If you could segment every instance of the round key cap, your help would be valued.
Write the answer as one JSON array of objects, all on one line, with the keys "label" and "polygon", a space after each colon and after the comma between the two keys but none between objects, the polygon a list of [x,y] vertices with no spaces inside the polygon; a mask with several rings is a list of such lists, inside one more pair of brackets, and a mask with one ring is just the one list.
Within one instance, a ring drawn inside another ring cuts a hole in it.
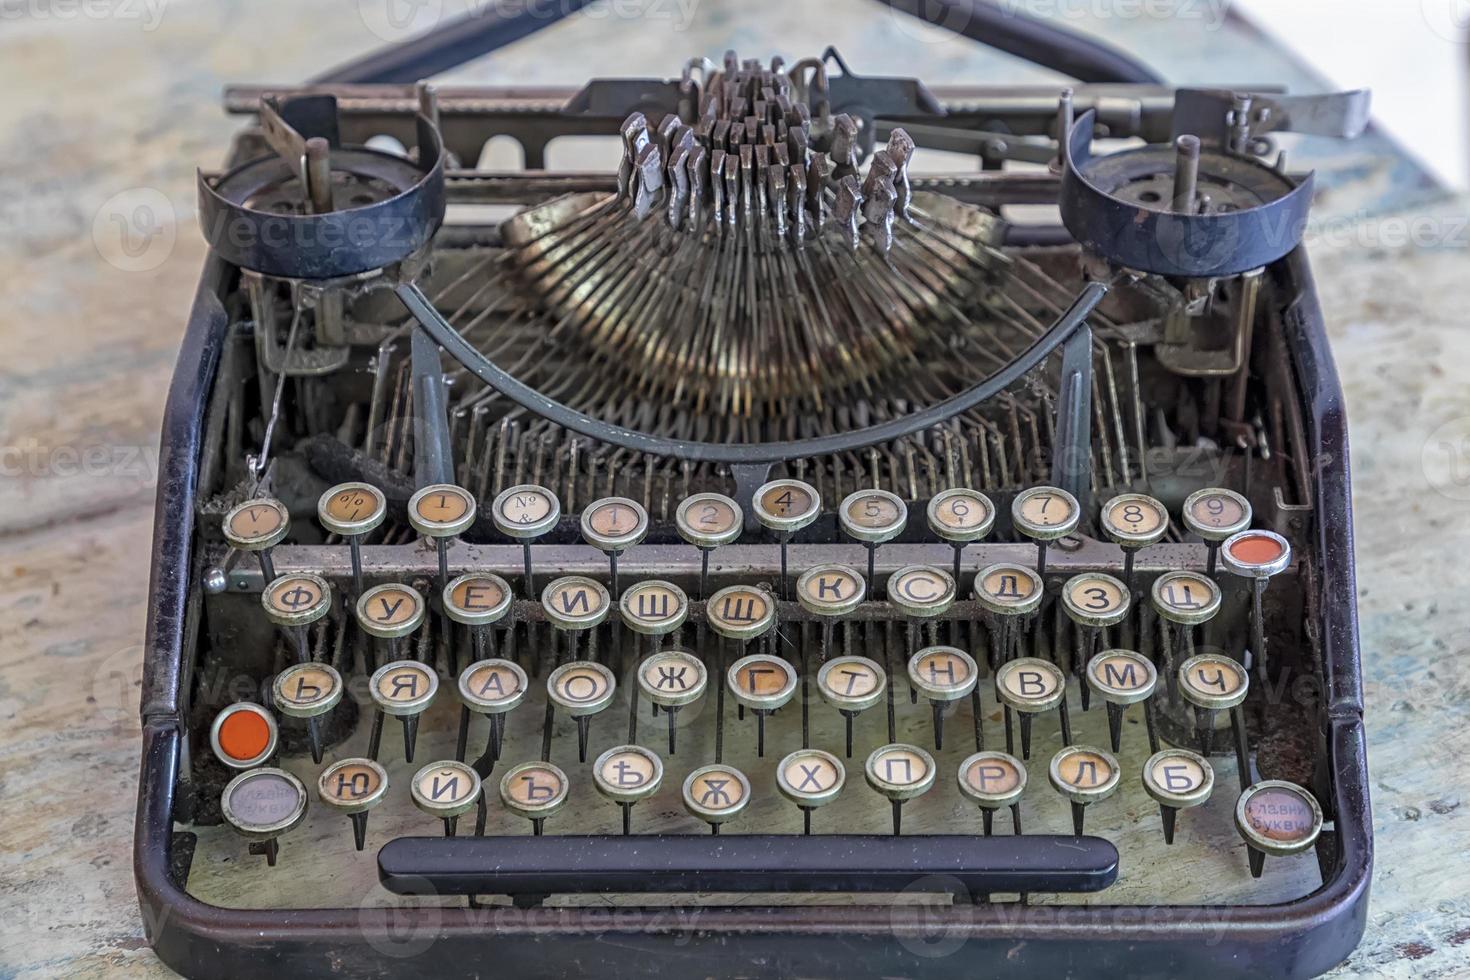
[{"label": "round key cap", "polygon": [[820,513],[820,495],[814,487],[799,480],[783,479],[769,482],[758,488],[754,495],[753,504],[757,518],[763,526],[779,533],[789,534],[802,529],[812,523]]},{"label": "round key cap", "polygon": [[1080,522],[1081,510],[1077,500],[1067,491],[1055,487],[1039,486],[1022,491],[1014,499],[1012,505],[1012,521],[1017,532],[1036,541],[1045,542],[1057,540],[1074,532]]},{"label": "round key cap", "polygon": [[982,606],[991,613],[1003,616],[1019,616],[1033,614],[1039,607],[1044,595],[1044,586],[1036,572],[1024,566],[1007,564],[995,564],[983,569],[977,574],[975,582],[975,596]]},{"label": "round key cap", "polygon": [[1200,654],[1184,662],[1179,668],[1179,689],[1185,699],[1195,706],[1213,711],[1227,710],[1241,704],[1248,694],[1249,676],[1242,664],[1228,657],[1217,654]]},{"label": "round key cap", "polygon": [[935,646],[918,651],[909,659],[907,667],[909,680],[922,696],[936,702],[954,701],[969,696],[976,686],[979,676],[979,670],[975,662],[966,652],[953,647]]},{"label": "round key cap", "polygon": [[340,702],[344,689],[343,681],[339,673],[328,664],[312,662],[290,666],[276,675],[272,689],[274,705],[283,716],[298,718],[313,718],[329,712]]},{"label": "round key cap", "polygon": [[694,816],[709,824],[717,831],[720,824],[729,821],[745,808],[751,797],[751,787],[747,778],[740,770],[725,764],[714,764],[695,769],[685,780],[682,787],[682,795],[685,808]]},{"label": "round key cap", "polygon": [[1099,572],[1087,572],[1074,576],[1063,585],[1061,596],[1064,609],[1071,620],[1084,627],[1099,628],[1115,626],[1125,620],[1130,607],[1130,593],[1124,583],[1113,577]]},{"label": "round key cap", "polygon": [[706,549],[722,546],[738,539],[743,526],[743,512],[738,503],[726,496],[716,493],[699,493],[687,498],[680,503],[676,511],[676,525],[681,536],[687,543]]},{"label": "round key cap", "polygon": [[373,587],[362,593],[356,604],[356,617],[359,625],[367,634],[384,639],[396,639],[413,633],[424,620],[425,606],[422,596],[410,586],[394,583],[389,583]]},{"label": "round key cap", "polygon": [[653,636],[665,635],[679,629],[687,619],[689,607],[688,598],[682,589],[670,582],[658,580],[650,580],[628,587],[619,598],[619,608],[622,620],[629,628],[638,633]]},{"label": "round key cap", "polygon": [[719,590],[711,596],[705,609],[710,628],[720,635],[731,639],[746,640],[763,635],[775,624],[776,610],[775,604],[766,592],[753,586],[737,585]]},{"label": "round key cap", "polygon": [[995,687],[998,700],[1017,711],[1034,714],[1050,710],[1058,706],[1066,695],[1065,674],[1053,663],[1037,658],[1020,658],[1003,663],[995,675]]},{"label": "round key cap", "polygon": [[369,693],[375,705],[386,715],[405,717],[419,714],[425,710],[435,697],[438,687],[438,676],[430,667],[418,661],[404,660],[387,664],[375,671],[369,682]]},{"label": "round key cap", "polygon": [[460,702],[474,712],[488,715],[508,713],[523,702],[529,688],[529,681],[523,669],[512,661],[500,659],[487,659],[470,664],[459,675],[457,689]]},{"label": "round key cap", "polygon": [[445,614],[453,621],[471,627],[489,626],[502,620],[511,607],[514,596],[506,580],[492,573],[475,572],[460,576],[449,582],[443,591],[442,600]]},{"label": "round key cap", "polygon": [[845,533],[855,540],[867,543],[880,544],[891,540],[901,534],[907,522],[907,506],[903,499],[891,492],[879,489],[858,490],[847,496],[841,503],[838,513],[839,521]]},{"label": "round key cap", "polygon": [[677,708],[692,703],[704,693],[708,680],[706,667],[700,659],[683,650],[669,649],[651,655],[639,666],[638,681],[641,692],[652,702],[661,706]]},{"label": "round key cap", "polygon": [[409,500],[407,511],[410,523],[420,535],[430,538],[447,538],[460,534],[473,524],[476,513],[476,500],[468,490],[451,484],[435,484],[420,489]]},{"label": "round key cap", "polygon": [[226,766],[237,769],[250,769],[262,764],[274,754],[278,739],[278,731],[274,717],[260,705],[249,702],[241,702],[226,707],[216,717],[211,728],[211,745],[215,754]]},{"label": "round key cap", "polygon": [[304,627],[322,618],[331,607],[331,594],[329,585],[321,576],[307,573],[296,573],[278,577],[268,585],[260,596],[267,618],[276,625],[287,628]]},{"label": "round key cap", "polygon": [[1222,541],[1234,534],[1249,527],[1252,520],[1252,508],[1250,502],[1243,496],[1231,490],[1220,488],[1206,488],[1193,493],[1185,500],[1181,513],[1186,528],[1195,535],[1207,541]]},{"label": "round key cap", "polygon": [[938,536],[947,541],[958,543],[967,543],[983,539],[992,529],[995,517],[995,507],[986,495],[978,491],[965,488],[953,488],[942,492],[931,499],[927,509],[927,517],[930,528]]},{"label": "round key cap", "polygon": [[1109,798],[1116,790],[1120,781],[1120,769],[1115,757],[1102,749],[1080,745],[1065,747],[1054,756],[1049,767],[1049,778],[1054,788],[1072,802],[1074,834],[1082,836],[1085,806]]},{"label": "round key cap", "polygon": [[876,705],[882,700],[887,684],[886,672],[876,662],[861,656],[844,656],[829,660],[820,667],[817,678],[819,692],[825,701],[844,712],[861,712]]},{"label": "round key cap", "polygon": [[592,768],[595,786],[599,793],[610,800],[622,804],[634,803],[656,793],[663,777],[663,764],[655,753],[639,745],[623,745],[608,749],[597,758]]},{"label": "round key cap", "polygon": [[1238,576],[1254,579],[1268,579],[1289,567],[1291,560],[1290,544],[1282,536],[1266,530],[1249,530],[1240,532],[1226,539],[1221,547],[1221,558],[1227,570]]},{"label": "round key cap", "polygon": [[1103,505],[1100,514],[1100,521],[1102,529],[1109,539],[1127,549],[1138,549],[1157,543],[1167,532],[1169,519],[1167,510],[1164,505],[1153,497],[1142,494],[1123,494],[1113,498]]},{"label": "round key cap", "polygon": [[446,821],[446,831],[453,831],[449,822],[475,808],[480,800],[482,789],[480,777],[470,765],[453,760],[431,762],[417,771],[410,782],[411,797],[416,807],[426,814]]},{"label": "round key cap", "polygon": [[1267,780],[1250,785],[1238,798],[1235,809],[1235,822],[1238,832],[1251,848],[1265,854],[1283,856],[1302,852],[1312,847],[1320,834],[1324,817],[1315,797],[1301,787],[1287,781]]},{"label": "round key cap", "polygon": [[549,489],[535,485],[517,485],[504,490],[494,499],[491,509],[492,522],[500,533],[518,540],[534,539],[541,536],[554,527],[560,518],[561,510],[559,499]]},{"label": "round key cap", "polygon": [[541,822],[559,811],[565,804],[568,796],[569,782],[565,772],[549,762],[533,761],[520,764],[507,771],[501,779],[499,790],[502,803],[508,810],[534,822],[539,832]]},{"label": "round key cap", "polygon": [[248,840],[269,841],[298,827],[304,820],[307,808],[307,791],[297,776],[281,769],[265,767],[240,773],[227,784],[221,796],[221,812],[224,820],[236,831]]},{"label": "round key cap", "polygon": [[766,654],[754,654],[735,661],[727,670],[727,685],[738,703],[753,710],[768,712],[778,709],[788,702],[796,691],[799,679],[795,668],[782,658]]},{"label": "round key cap", "polygon": [[900,569],[889,578],[887,588],[888,600],[907,617],[918,619],[942,617],[950,610],[957,596],[957,586],[955,580],[948,572],[928,566],[912,565]]},{"label": "round key cap", "polygon": [[330,487],[318,500],[318,522],[329,532],[348,538],[366,534],[374,530],[381,525],[386,515],[387,503],[385,496],[381,490],[367,483],[349,482]]},{"label": "round key cap", "polygon": [[355,846],[359,852],[364,849],[368,813],[386,797],[389,785],[388,775],[383,766],[373,760],[364,758],[347,758],[328,766],[319,776],[317,787],[319,800],[328,808],[349,817],[353,826]]},{"label": "round key cap", "polygon": [[602,623],[611,608],[611,598],[608,589],[595,579],[579,575],[570,575],[553,580],[543,590],[541,599],[548,621],[557,628],[565,630],[585,630],[593,628]]},{"label": "round key cap", "polygon": [[647,533],[649,521],[646,511],[640,504],[628,498],[608,497],[594,502],[583,511],[580,522],[582,536],[587,543],[605,552],[620,552],[640,542]]},{"label": "round key cap", "polygon": [[242,551],[262,551],[273,547],[281,542],[289,532],[290,519],[288,510],[282,502],[273,498],[257,498],[242,502],[229,511],[223,521],[224,536],[231,546]]},{"label": "round key cap", "polygon": [[1194,752],[1179,748],[1168,748],[1155,753],[1145,763],[1142,770],[1142,779],[1145,790],[1160,805],[1177,809],[1185,809],[1201,805],[1209,799],[1214,785],[1214,772],[1208,760]]},{"label": "round key cap", "polygon": [[916,746],[904,744],[889,744],[874,750],[867,758],[864,770],[866,780],[871,787],[894,801],[905,801],[921,795],[934,785],[937,769],[934,759],[926,751]]},{"label": "round key cap", "polygon": [[862,575],[856,570],[842,564],[831,563],[814,566],[805,571],[799,578],[797,584],[797,597],[802,607],[815,615],[826,616],[841,616],[851,612],[860,605],[866,594],[866,585]]},{"label": "round key cap", "polygon": [[1154,581],[1151,591],[1152,604],[1162,618],[1177,625],[1196,626],[1209,621],[1219,610],[1222,599],[1221,591],[1213,580],[1197,573],[1185,571],[1165,573]]},{"label": "round key cap", "polygon": [[1086,680],[1092,690],[1108,703],[1123,705],[1138,703],[1151,697],[1157,685],[1157,670],[1149,659],[1134,651],[1119,649],[1100,651],[1086,666]]},{"label": "round key cap", "polygon": [[1017,803],[1024,792],[1027,780],[1027,770],[1021,762],[1007,753],[995,751],[982,751],[967,757],[961,764],[958,771],[958,784],[961,794],[981,807],[990,810],[997,810]]},{"label": "round key cap", "polygon": [[549,676],[547,682],[548,695],[557,706],[565,710],[573,717],[583,717],[595,714],[606,708],[615,696],[616,680],[611,670],[602,664],[591,661],[575,661],[559,666]]},{"label": "round key cap", "polygon": [[841,761],[831,754],[818,749],[804,748],[791,753],[781,760],[776,771],[778,791],[786,798],[806,811],[829,803],[839,795],[845,783],[845,770]]}]

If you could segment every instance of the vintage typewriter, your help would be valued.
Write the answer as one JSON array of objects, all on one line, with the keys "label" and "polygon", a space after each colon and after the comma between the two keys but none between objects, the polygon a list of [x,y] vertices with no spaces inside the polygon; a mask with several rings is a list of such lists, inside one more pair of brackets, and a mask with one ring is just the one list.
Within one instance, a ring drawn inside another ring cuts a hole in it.
[{"label": "vintage typewriter", "polygon": [[[1070,90],[934,89],[910,78],[858,75],[834,52],[798,61],[694,58],[670,79],[601,79],[569,92],[430,88],[422,52],[298,90],[231,89],[229,108],[254,116],[219,173],[200,174],[201,224],[212,247],[168,402],[153,570],[136,866],[148,937],[165,962],[189,975],[636,975],[1316,974],[1343,960],[1363,930],[1371,848],[1357,645],[1345,417],[1301,239],[1313,185],[1272,153],[1273,133],[1354,136],[1366,122],[1366,98],[1086,82]],[[616,137],[600,173],[545,172],[546,142],[589,133]],[[487,139],[509,135],[525,147],[525,172],[473,170]],[[970,174],[924,174],[916,164],[927,147],[976,154],[987,166]],[[1013,224],[1014,205],[1059,205],[1060,226]]]}]

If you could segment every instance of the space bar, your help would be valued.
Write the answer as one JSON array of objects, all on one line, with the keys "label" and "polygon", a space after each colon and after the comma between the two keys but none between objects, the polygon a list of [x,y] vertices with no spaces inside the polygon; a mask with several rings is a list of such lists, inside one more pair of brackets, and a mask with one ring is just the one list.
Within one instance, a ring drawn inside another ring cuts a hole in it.
[{"label": "space bar", "polygon": [[1108,840],[1089,836],[1032,835],[988,837],[938,835],[699,835],[424,837],[394,839],[379,849],[379,878],[389,891],[420,894],[426,881],[438,894],[525,895],[654,892],[898,892],[928,877],[925,890],[967,890],[971,893],[1020,892],[1095,892],[1112,885],[1118,873],[1118,851]]}]

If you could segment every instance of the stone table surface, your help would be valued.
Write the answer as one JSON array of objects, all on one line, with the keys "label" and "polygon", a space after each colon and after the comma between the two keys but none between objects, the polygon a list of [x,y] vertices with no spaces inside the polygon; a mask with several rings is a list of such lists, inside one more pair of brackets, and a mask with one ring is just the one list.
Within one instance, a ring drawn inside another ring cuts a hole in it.
[{"label": "stone table surface", "polygon": [[[146,945],[136,907],[129,855],[138,764],[137,706],[160,411],[203,253],[193,208],[193,170],[218,165],[237,122],[217,108],[228,81],[294,82],[400,34],[381,0],[101,0],[87,3],[0,3],[0,173],[0,626],[0,977],[166,975]],[[1294,144],[1295,166],[1319,166],[1324,177],[1309,245],[1353,424],[1359,595],[1362,627],[1377,857],[1367,936],[1336,976],[1449,977],[1470,973],[1470,766],[1470,603],[1470,524],[1470,425],[1467,201],[1444,194],[1402,150],[1373,134],[1353,145]],[[592,75],[666,75],[688,55],[783,53],[789,60],[836,45],[858,72],[920,75],[930,82],[1055,81],[1048,73],[920,26],[865,0],[801,4],[768,0],[615,0],[453,76],[460,81],[575,84]],[[1174,82],[1285,82],[1297,91],[1323,87],[1278,45],[1209,4],[1177,0],[1175,16],[1158,15],[1159,4],[1037,4],[1085,17],[1076,23],[1140,52]],[[419,13],[454,12],[464,0],[422,0]]]}]

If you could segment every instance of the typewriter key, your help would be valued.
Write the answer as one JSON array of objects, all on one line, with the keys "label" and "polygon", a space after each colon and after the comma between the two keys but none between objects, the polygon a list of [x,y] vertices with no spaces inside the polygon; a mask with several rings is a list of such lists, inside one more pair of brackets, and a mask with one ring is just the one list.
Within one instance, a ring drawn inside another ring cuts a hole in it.
[{"label": "typewriter key", "polygon": [[334,763],[321,773],[318,780],[318,795],[321,802],[329,808],[350,817],[356,851],[364,850],[368,813],[385,798],[389,784],[388,773],[378,762],[364,758],[347,758]]},{"label": "typewriter key", "polygon": [[717,493],[698,493],[680,502],[676,512],[676,525],[682,538],[701,551],[700,599],[706,598],[710,555],[715,548],[735,541],[741,533],[744,519],[742,508],[733,499]]},{"label": "typewriter key", "polygon": [[361,539],[381,525],[386,515],[387,500],[382,491],[368,483],[350,482],[331,487],[318,499],[318,519],[323,528],[344,538],[349,542],[354,585],[353,596],[361,595],[362,587]]},{"label": "typewriter key", "polygon": [[757,721],[757,742],[758,756],[764,756],[765,728],[765,717],[787,703],[796,691],[799,679],[793,666],[782,658],[768,654],[755,654],[738,659],[727,670],[727,685],[738,704],[753,711]]},{"label": "typewriter key", "polygon": [[228,543],[237,550],[256,553],[264,580],[267,584],[276,578],[271,557],[271,549],[285,538],[289,531],[290,517],[287,508],[281,501],[271,498],[256,498],[241,503],[230,510],[223,521],[223,533]]},{"label": "typewriter key", "polygon": [[554,528],[560,519],[561,509],[559,500],[549,489],[535,485],[517,485],[503,491],[494,499],[491,509],[492,522],[502,534],[522,542],[524,573],[523,587],[527,595],[534,594],[531,554],[531,543]]},{"label": "typewriter key", "polygon": [[1081,836],[1084,832],[1085,809],[1087,805],[1107,799],[1116,791],[1120,780],[1120,769],[1116,758],[1104,750],[1086,746],[1066,746],[1054,756],[1049,767],[1049,777],[1054,788],[1071,801],[1074,835]]},{"label": "typewriter key", "polygon": [[[1131,590],[1122,582],[1106,574],[1091,572],[1072,577],[1062,586],[1061,601],[1066,614],[1077,627],[1080,635],[1079,648],[1073,650],[1070,672],[1075,677],[1091,659],[1100,644],[1103,629],[1118,625],[1127,617],[1131,603]],[[1090,708],[1090,687],[1084,683],[1080,689],[1083,711]]]},{"label": "typewriter key", "polygon": [[369,757],[376,760],[379,754],[383,717],[388,714],[399,718],[403,728],[405,761],[412,763],[420,715],[434,699],[438,688],[438,676],[432,668],[418,661],[404,660],[387,664],[375,671],[369,681],[369,693],[377,709],[370,735]]},{"label": "typewriter key", "polygon": [[408,585],[389,583],[370,588],[359,596],[355,607],[357,624],[368,635],[387,641],[389,661],[401,660],[401,639],[410,635],[421,625],[426,610],[422,596]]},{"label": "typewriter key", "polygon": [[1013,831],[1018,836],[1022,833],[1019,811],[1019,802],[1027,783],[1027,771],[1021,761],[1006,753],[991,751],[982,751],[971,755],[962,762],[958,771],[958,784],[961,793],[981,808],[984,836],[992,836],[994,812],[1009,806],[1012,815]]},{"label": "typewriter key", "polygon": [[797,599],[804,609],[820,618],[822,631],[821,660],[825,661],[829,654],[834,618],[843,616],[858,608],[866,594],[866,582],[856,570],[844,565],[832,563],[814,566],[802,573],[797,582]]},{"label": "typewriter key", "polygon": [[716,633],[729,639],[744,641],[765,635],[775,623],[776,606],[766,592],[754,586],[737,585],[718,590],[706,604],[706,614],[709,625]]},{"label": "typewriter key", "polygon": [[876,551],[878,545],[891,540],[901,534],[907,524],[907,506],[901,497],[888,491],[877,489],[855,491],[843,500],[838,511],[839,522],[846,534],[866,546],[868,557],[867,580],[873,583]]},{"label": "typewriter key", "polygon": [[850,758],[853,752],[853,723],[857,714],[874,706],[882,700],[887,684],[886,674],[883,668],[870,659],[858,656],[845,656],[826,661],[818,670],[817,685],[822,698],[838,709],[846,723],[846,756]]},{"label": "typewriter key", "polygon": [[1086,686],[1097,693],[1106,702],[1111,750],[1115,753],[1120,752],[1122,723],[1126,706],[1143,702],[1151,752],[1158,752],[1158,738],[1151,699],[1157,684],[1157,670],[1149,659],[1134,651],[1115,649],[1100,652],[1089,661],[1086,668]]},{"label": "typewriter key", "polygon": [[343,681],[339,673],[326,663],[301,663],[287,668],[276,675],[272,686],[274,707],[284,716],[307,720],[310,749],[314,763],[320,764],[322,760],[322,748],[318,718],[333,709],[341,700],[344,688]]},{"label": "typewriter key", "polygon": [[1215,654],[1202,654],[1185,661],[1178,670],[1178,686],[1183,698],[1195,707],[1196,727],[1203,756],[1211,753],[1216,716],[1219,711],[1229,711],[1242,786],[1249,784],[1248,754],[1245,723],[1242,706],[1248,694],[1249,676],[1243,665],[1226,656]]},{"label": "typewriter key", "polygon": [[1221,608],[1222,596],[1220,588],[1212,579],[1194,572],[1178,571],[1164,574],[1155,580],[1150,592],[1151,603],[1156,612],[1169,626],[1172,642],[1166,646],[1163,664],[1166,681],[1170,688],[1171,694],[1175,692],[1177,677],[1175,666],[1191,656],[1193,648],[1193,628],[1211,620]]},{"label": "typewriter key", "polygon": [[993,660],[1001,662],[1011,659],[1022,634],[1044,599],[1044,583],[1037,573],[1023,566],[1006,564],[996,564],[984,568],[976,575],[974,589],[976,599],[989,615],[994,626],[991,653]]},{"label": "typewriter key", "polygon": [[928,791],[934,785],[937,769],[934,759],[924,750],[915,746],[903,744],[889,744],[876,749],[867,758],[864,770],[866,780],[871,788],[889,798],[891,804],[893,832],[895,837],[901,834],[901,816],[903,803]]},{"label": "typewriter key", "polygon": [[586,762],[591,717],[605,709],[614,699],[616,688],[616,680],[611,670],[602,664],[591,661],[574,661],[563,665],[552,671],[547,680],[548,695],[553,704],[567,711],[575,720],[578,731],[578,762]]},{"label": "typewriter key", "polygon": [[953,576],[957,583],[962,576],[962,554],[966,544],[981,540],[989,534],[994,524],[995,508],[989,498],[981,492],[965,488],[953,488],[941,492],[931,499],[926,511],[929,527],[939,537],[951,543],[953,550]]},{"label": "typewriter key", "polygon": [[1292,783],[1278,780],[1266,780],[1251,785],[1242,792],[1235,807],[1235,825],[1248,846],[1251,874],[1258,878],[1262,875],[1266,855],[1287,856],[1311,849],[1320,834],[1324,818],[1320,807],[1314,797],[1304,789]]},{"label": "typewriter key", "polygon": [[776,774],[778,791],[803,812],[804,834],[811,834],[811,815],[813,810],[832,801],[840,794],[845,782],[845,770],[841,761],[826,751],[810,748],[803,748],[789,754],[778,765]]},{"label": "typewriter key", "polygon": [[458,817],[483,804],[482,786],[480,777],[473,768],[461,762],[451,760],[431,763],[418,770],[410,782],[410,791],[415,806],[428,815],[442,819],[446,838],[455,836]]},{"label": "typewriter key", "polygon": [[482,778],[487,777],[494,763],[500,758],[507,714],[522,703],[529,689],[527,674],[514,662],[502,659],[487,659],[470,664],[459,675],[457,689],[462,706],[455,759],[464,762],[471,713],[484,714],[490,723],[486,749],[473,765]]},{"label": "typewriter key", "polygon": [[656,638],[679,630],[686,621],[689,608],[688,598],[682,589],[669,581],[651,580],[638,583],[625,590],[619,600],[619,610],[624,624],[633,631],[653,638],[654,650],[658,642]]},{"label": "typewriter key", "polygon": [[821,507],[820,496],[815,488],[799,480],[784,479],[768,482],[757,489],[753,498],[753,506],[759,523],[777,534],[780,545],[781,576],[780,591],[783,598],[788,597],[787,554],[789,541],[794,533],[808,526],[819,516]]},{"label": "typewriter key", "polygon": [[1237,576],[1248,578],[1252,581],[1251,651],[1255,656],[1255,665],[1258,677],[1266,678],[1266,644],[1262,604],[1264,592],[1270,578],[1290,567],[1291,549],[1286,539],[1270,531],[1241,531],[1225,540],[1221,548],[1226,569]]},{"label": "typewriter key", "polygon": [[441,600],[445,614],[452,621],[469,628],[473,646],[472,661],[482,660],[495,651],[487,651],[491,627],[502,620],[510,610],[513,599],[511,588],[503,578],[491,573],[477,572],[460,576],[451,581],[442,591]]},{"label": "typewriter key", "polygon": [[275,768],[257,768],[240,773],[227,784],[221,796],[221,811],[223,819],[237,832],[251,842],[250,853],[266,855],[269,866],[275,866],[278,854],[278,837],[300,826],[304,820],[307,807],[307,794],[304,785],[291,773]]},{"label": "typewriter key", "polygon": [[625,837],[631,833],[631,810],[635,803],[657,792],[663,776],[663,764],[654,752],[637,745],[624,745],[608,749],[599,756],[592,767],[595,787],[601,795],[619,804],[622,811],[622,832]]},{"label": "typewriter key", "polygon": [[1206,488],[1193,493],[1185,500],[1182,510],[1182,518],[1187,529],[1205,541],[1208,547],[1208,565],[1206,574],[1214,577],[1220,543],[1231,536],[1250,527],[1252,519],[1252,506],[1245,497],[1231,490],[1220,488]]},{"label": "typewriter key", "polygon": [[642,662],[638,671],[639,690],[654,704],[662,708],[667,717],[669,753],[672,757],[676,752],[677,714],[682,707],[695,701],[704,693],[707,685],[707,669],[699,658],[683,650],[672,649],[655,653]]},{"label": "typewriter key", "polygon": [[264,708],[252,702],[240,702],[226,707],[216,717],[211,728],[211,745],[215,754],[226,766],[236,769],[249,769],[261,765],[273,755],[278,741],[277,725],[273,716]]},{"label": "typewriter key", "polygon": [[889,601],[909,619],[931,619],[941,617],[948,613],[957,596],[956,580],[941,569],[918,565],[911,565],[898,570],[888,579],[887,592]]},{"label": "typewriter key", "polygon": [[438,588],[442,594],[448,582],[447,541],[473,526],[477,507],[475,498],[468,490],[451,484],[437,484],[422,488],[410,498],[407,508],[409,522],[419,534],[434,541],[438,559]]},{"label": "typewriter key", "polygon": [[1059,712],[1064,746],[1072,745],[1072,737],[1066,699],[1066,676],[1057,666],[1048,661],[1035,658],[1020,658],[1003,664],[996,673],[994,681],[997,699],[1003,704],[1006,729],[1007,753],[1013,753],[1012,710],[1019,713],[1022,752],[1020,758],[1029,760],[1032,716],[1055,708]]},{"label": "typewriter key", "polygon": [[932,709],[935,749],[942,750],[943,742],[944,709],[946,705],[966,698],[975,690],[979,676],[978,666],[968,654],[954,647],[934,646],[916,652],[909,660],[907,666],[908,678],[914,690],[929,700]]},{"label": "typewriter key", "polygon": [[321,619],[331,607],[330,587],[324,579],[316,575],[303,573],[281,576],[269,583],[260,596],[266,615],[274,624],[289,631],[296,647],[297,662],[304,663],[311,659],[308,648],[307,626]]},{"label": "typewriter key", "polygon": [[580,521],[582,537],[586,542],[602,551],[609,558],[612,597],[620,596],[617,562],[618,554],[642,541],[648,531],[649,519],[644,507],[631,499],[619,497],[609,497],[594,502],[583,511]]},{"label": "typewriter key", "polygon": [[1067,536],[1076,530],[1080,522],[1081,510],[1077,500],[1067,491],[1055,487],[1039,486],[1022,491],[1013,499],[1011,511],[1013,524],[1017,532],[1033,540],[1037,547],[1037,575],[1044,578],[1046,569],[1047,546],[1051,542]]},{"label": "typewriter key", "polygon": [[721,824],[733,818],[746,806],[751,796],[751,788],[747,777],[739,770],[724,764],[715,764],[696,769],[683,781],[682,792],[684,806],[691,814],[709,824],[713,835],[718,835]]},{"label": "typewriter key", "polygon": [[1173,843],[1178,811],[1206,803],[1212,793],[1214,780],[1213,769],[1206,758],[1184,749],[1170,748],[1156,753],[1147,760],[1142,771],[1142,779],[1145,790],[1159,805],[1166,845]]},{"label": "typewriter key", "polygon": [[572,575],[555,579],[546,585],[541,597],[542,606],[548,621],[555,629],[566,633],[568,648],[575,659],[576,653],[575,633],[592,630],[603,622],[612,607],[610,593],[600,582],[586,576]]},{"label": "typewriter key", "polygon": [[1168,512],[1164,505],[1153,497],[1141,494],[1124,494],[1113,498],[1103,505],[1100,513],[1102,529],[1107,536],[1124,550],[1125,562],[1123,579],[1130,593],[1134,587],[1134,561],[1138,551],[1161,540],[1168,529]]},{"label": "typewriter key", "polygon": [[545,820],[560,810],[565,804],[568,796],[569,782],[565,773],[553,764],[543,761],[533,761],[520,764],[507,771],[501,780],[499,790],[503,805],[512,812],[532,821],[535,836],[542,836]]}]

